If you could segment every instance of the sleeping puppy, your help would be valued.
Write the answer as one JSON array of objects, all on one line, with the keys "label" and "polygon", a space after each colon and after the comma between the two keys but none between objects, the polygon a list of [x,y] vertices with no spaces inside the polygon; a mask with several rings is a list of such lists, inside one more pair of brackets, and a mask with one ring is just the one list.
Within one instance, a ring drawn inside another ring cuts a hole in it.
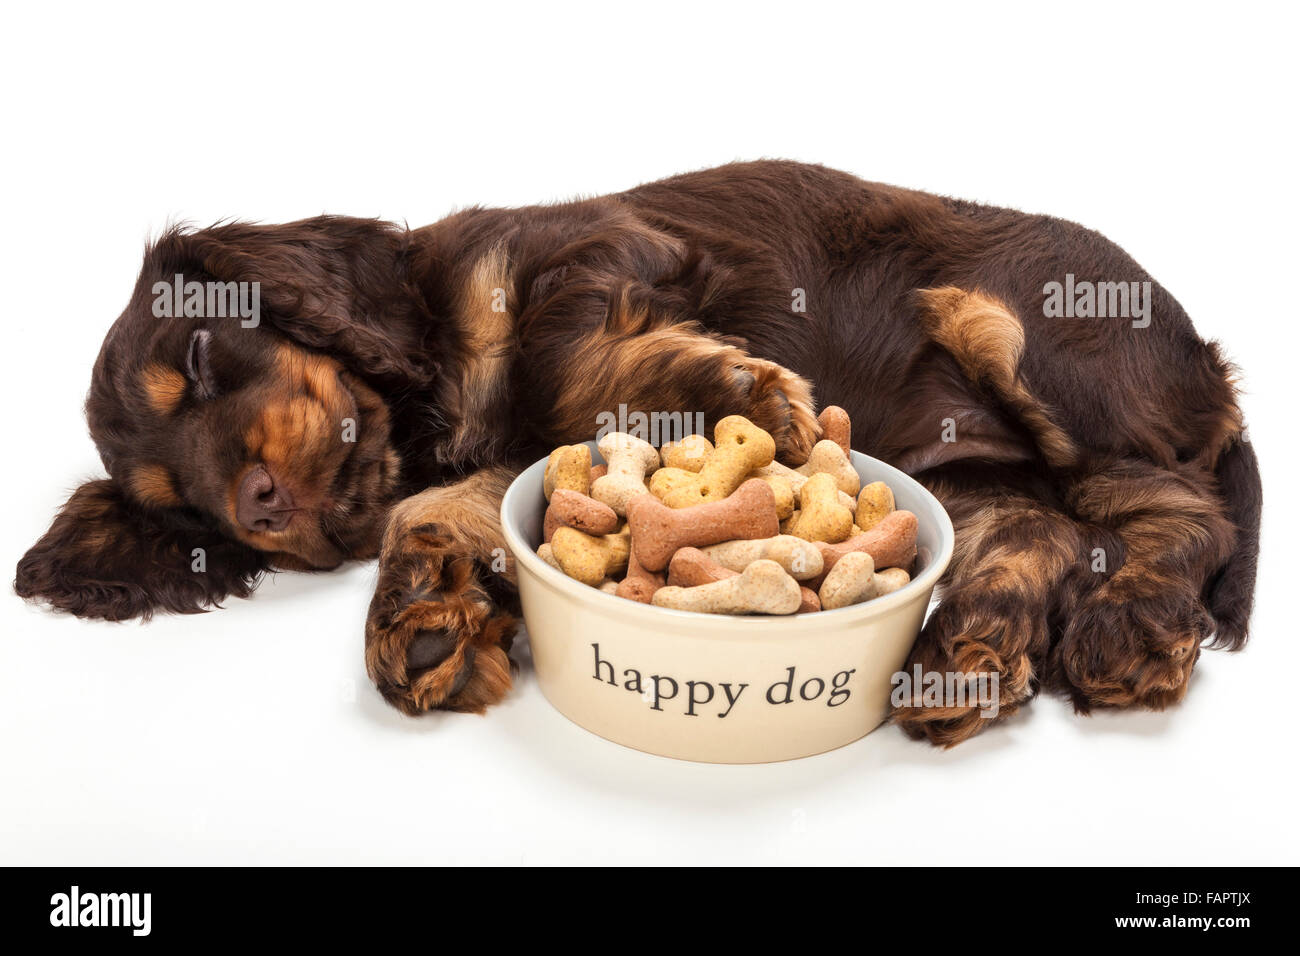
[{"label": "sleeping puppy", "polygon": [[[346,217],[168,232],[150,247],[130,303],[110,331],[94,368],[86,415],[109,477],[83,484],[17,568],[16,592],[82,616],[116,619],[201,610],[230,595],[246,598],[266,569],[325,570],[378,555],[379,581],[366,622],[366,667],[386,700],[410,715],[433,709],[481,711],[509,691],[516,604],[497,511],[512,476],[554,446],[592,438],[602,414],[626,409],[700,414],[706,424],[739,412],[773,434],[786,461],[801,462],[820,435],[814,408],[836,403],[853,416],[853,446],[904,468],[940,496],[957,526],[957,549],[937,608],[914,647],[907,669],[999,673],[1002,720],[1046,686],[1079,708],[1169,705],[1181,699],[1203,642],[1242,647],[1252,604],[1261,499],[1259,475],[1236,402],[1231,366],[1196,334],[1179,304],[1113,243],[1072,223],[867,182],[819,166],[759,161],[683,175],[606,197],[519,209],[468,209],[420,230]],[[894,717],[910,734],[951,745],[991,723],[971,707],[899,708]]]}]

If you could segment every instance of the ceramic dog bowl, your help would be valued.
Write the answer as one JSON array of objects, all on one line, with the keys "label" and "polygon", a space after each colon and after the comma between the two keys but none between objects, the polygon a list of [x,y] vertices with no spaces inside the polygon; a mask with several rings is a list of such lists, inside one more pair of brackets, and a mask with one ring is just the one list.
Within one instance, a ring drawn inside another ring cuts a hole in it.
[{"label": "ceramic dog bowl", "polygon": [[[547,699],[571,721],[609,740],[650,753],[688,760],[730,763],[780,761],[824,752],[858,740],[887,717],[892,676],[901,669],[923,622],[933,588],[952,557],[953,525],[938,501],[918,483],[892,466],[854,451],[852,460],[864,483],[883,479],[894,492],[897,506],[918,515],[918,557],[913,580],[902,589],[866,603],[832,611],[780,617],[711,615],[658,608],[605,594],[566,577],[534,554],[542,536],[544,458],[523,472],[509,488],[502,502],[503,533],[516,561],[520,594],[538,682]],[[602,461],[593,441],[589,442],[594,462]]]}]

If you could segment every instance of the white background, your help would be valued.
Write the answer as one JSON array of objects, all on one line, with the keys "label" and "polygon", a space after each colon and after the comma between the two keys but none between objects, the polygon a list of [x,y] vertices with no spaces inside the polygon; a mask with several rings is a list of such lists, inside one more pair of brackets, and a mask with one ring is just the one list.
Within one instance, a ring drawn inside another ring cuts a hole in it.
[{"label": "white background", "polygon": [[6,577],[78,480],[100,472],[80,411],[99,341],[130,293],[145,240],[173,219],[292,219],[328,211],[427,223],[464,204],[522,204],[607,191],[736,158],[784,157],[824,163],[873,179],[1075,219],[1114,238],[1178,297],[1206,337],[1218,338],[1243,369],[1244,402],[1268,495],[1254,640],[1242,654],[1205,653],[1185,704],[1169,712],[1077,716],[1053,697],[954,751],[937,751],[887,727],[838,752],[779,765],[728,767],[673,762],[623,749],[578,730],[546,705],[525,662],[514,694],[487,716],[402,717],[385,706],[365,678],[360,648],[374,564],[324,576],[283,574],[218,613],[121,625],[81,622],[0,595],[0,861],[38,863],[417,862],[1296,863],[1296,691],[1300,646],[1295,619],[1293,472],[1297,351],[1294,12],[1236,3],[1207,15],[1181,3],[1164,12],[1094,4],[1058,16],[1036,5],[995,11],[980,3],[910,12],[800,2],[719,12],[704,3],[600,4],[563,12],[552,6],[368,4],[269,5],[60,10],[29,4],[10,10],[0,65],[6,97],[4,166],[3,524],[0,559]]}]

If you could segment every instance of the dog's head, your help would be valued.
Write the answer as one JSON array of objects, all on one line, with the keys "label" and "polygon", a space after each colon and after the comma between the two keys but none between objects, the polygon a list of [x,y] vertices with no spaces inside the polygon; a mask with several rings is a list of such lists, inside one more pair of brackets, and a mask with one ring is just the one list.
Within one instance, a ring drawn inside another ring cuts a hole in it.
[{"label": "dog's head", "polygon": [[77,488],[46,534],[19,563],[15,590],[79,615],[115,619],[149,615],[153,610],[197,611],[229,594],[246,596],[266,568],[322,569],[376,553],[384,517],[396,494],[400,467],[383,394],[429,377],[406,335],[417,299],[404,285],[405,232],[375,221],[322,217],[283,226],[226,225],[194,233],[172,230],[151,246],[130,303],[108,334],[95,366],[86,407],[90,430],[109,476]]}]

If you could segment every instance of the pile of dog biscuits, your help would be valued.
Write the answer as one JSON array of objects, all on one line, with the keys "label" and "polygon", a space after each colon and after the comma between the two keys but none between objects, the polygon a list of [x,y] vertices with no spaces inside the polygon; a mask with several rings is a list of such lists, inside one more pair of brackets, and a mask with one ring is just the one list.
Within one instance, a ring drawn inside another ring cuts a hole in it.
[{"label": "pile of dog biscuits", "polygon": [[740,415],[718,421],[712,442],[697,434],[659,448],[622,431],[603,435],[597,445],[607,464],[594,467],[587,445],[561,446],[550,454],[545,471],[544,493],[548,502],[538,556],[574,580],[627,599],[668,608],[709,613],[783,615],[841,608],[886,594],[906,585],[916,553],[917,518],[909,511],[895,509],[893,493],[883,481],[862,486],[849,457],[850,418],[834,405],[818,416],[824,433],[805,464],[793,469],[776,461],[773,436]]}]

